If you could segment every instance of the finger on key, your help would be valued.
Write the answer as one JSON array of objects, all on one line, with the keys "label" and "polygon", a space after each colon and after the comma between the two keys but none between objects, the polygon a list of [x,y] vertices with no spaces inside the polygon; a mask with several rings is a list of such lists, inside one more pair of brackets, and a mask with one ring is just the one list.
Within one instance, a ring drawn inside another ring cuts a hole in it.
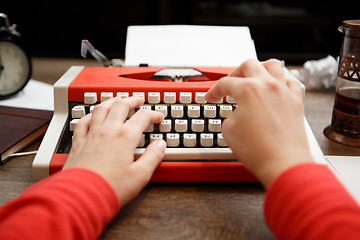
[{"label": "finger on key", "polygon": [[80,142],[84,139],[85,139],[88,133],[92,114],[87,114],[79,120],[79,121],[75,126],[75,127],[73,135],[72,145],[73,147],[77,147],[79,142]]},{"label": "finger on key", "polygon": [[131,129],[132,133],[132,137],[134,137],[134,141],[133,141],[135,149],[140,139],[142,134],[147,128],[150,124],[160,123],[164,118],[165,116],[160,112],[149,110],[144,109],[140,109],[128,120],[127,120],[123,126],[129,129]]},{"label": "finger on key", "polygon": [[128,98],[123,98],[125,99],[117,98],[113,103],[110,109],[107,117],[105,121],[106,124],[123,124],[127,117],[129,110],[133,109],[138,108],[144,103],[144,98],[140,97],[130,97]]},{"label": "finger on key", "polygon": [[266,68],[256,59],[248,59],[239,66],[232,71],[228,76],[231,77],[257,77],[262,75],[266,75],[268,74]]},{"label": "finger on key", "polygon": [[205,99],[209,102],[213,102],[211,103],[218,102],[222,97],[227,96],[233,96],[233,91],[239,87],[239,83],[242,79],[241,78],[231,77],[224,77],[217,81],[217,82],[214,86],[209,89],[205,96]]},{"label": "finger on key", "polygon": [[95,106],[92,112],[92,116],[90,124],[90,131],[92,131],[92,129],[96,129],[100,126],[102,125],[108,114],[110,108],[113,103],[116,99],[117,98],[114,98],[107,100],[98,105]]},{"label": "finger on key", "polygon": [[275,59],[270,59],[266,61],[262,63],[262,64],[271,75],[275,78],[283,82],[285,82],[283,68],[282,69],[282,64],[279,60]]}]

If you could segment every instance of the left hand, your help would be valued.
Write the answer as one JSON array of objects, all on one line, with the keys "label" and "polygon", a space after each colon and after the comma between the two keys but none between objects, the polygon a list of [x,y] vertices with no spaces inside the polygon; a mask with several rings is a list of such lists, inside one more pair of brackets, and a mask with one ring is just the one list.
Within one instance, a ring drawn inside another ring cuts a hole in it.
[{"label": "left hand", "polygon": [[156,168],[163,158],[166,146],[166,142],[162,140],[156,141],[149,145],[143,155],[134,162],[134,152],[140,140],[142,134],[149,124],[160,123],[164,117],[163,113],[142,109],[136,112],[130,119],[126,119],[130,109],[139,108],[144,102],[143,98],[136,97],[124,98],[126,99],[114,98],[104,102],[96,106],[91,114],[84,116],[75,126],[72,148],[66,163],[64,169],[77,167],[89,169],[97,173],[106,179],[115,191],[121,204],[125,204],[137,195],[145,186],[149,181]]}]

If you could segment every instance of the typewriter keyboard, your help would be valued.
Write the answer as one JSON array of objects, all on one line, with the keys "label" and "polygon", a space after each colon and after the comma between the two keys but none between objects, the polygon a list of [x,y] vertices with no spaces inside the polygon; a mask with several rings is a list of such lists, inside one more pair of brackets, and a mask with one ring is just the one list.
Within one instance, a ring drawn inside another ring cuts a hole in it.
[{"label": "typewriter keyboard", "polygon": [[[116,96],[124,98],[131,96],[140,96],[147,100],[140,108],[148,109],[161,112],[165,115],[165,119],[161,123],[150,125],[142,135],[141,139],[138,146],[137,154],[141,154],[147,145],[153,141],[159,139],[164,139],[167,143],[167,149],[165,159],[233,159],[234,157],[223,137],[221,133],[222,122],[229,116],[236,107],[235,101],[230,97],[226,97],[216,104],[206,102],[205,97],[206,92],[195,92],[194,94],[190,92],[146,92],[135,92],[131,93],[125,92],[117,92]],[[102,92],[99,97],[96,92],[86,92],[84,95],[84,102],[70,102],[69,111],[70,116],[69,127],[70,131],[73,131],[76,124],[82,116],[91,112],[95,105],[99,103],[98,98],[101,102],[114,97],[114,92]],[[136,109],[128,113],[128,118],[138,110]]]}]

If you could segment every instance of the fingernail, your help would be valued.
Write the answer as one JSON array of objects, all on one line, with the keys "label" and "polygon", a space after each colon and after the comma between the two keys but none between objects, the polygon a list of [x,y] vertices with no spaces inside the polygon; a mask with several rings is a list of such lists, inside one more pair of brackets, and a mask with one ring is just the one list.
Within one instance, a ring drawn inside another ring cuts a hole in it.
[{"label": "fingernail", "polygon": [[162,151],[166,151],[165,150],[167,146],[166,142],[163,140],[158,140],[156,144],[157,144],[158,148],[162,150]]}]

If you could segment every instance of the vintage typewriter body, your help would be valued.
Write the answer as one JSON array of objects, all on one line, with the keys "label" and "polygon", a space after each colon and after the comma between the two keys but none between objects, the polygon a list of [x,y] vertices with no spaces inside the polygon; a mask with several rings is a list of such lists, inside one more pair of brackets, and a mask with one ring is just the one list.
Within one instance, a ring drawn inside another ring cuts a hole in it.
[{"label": "vintage typewriter body", "polygon": [[[135,153],[135,158],[143,153],[148,143],[156,139],[162,138],[167,141],[168,146],[163,160],[153,175],[152,181],[161,182],[233,182],[256,181],[254,177],[238,162],[224,140],[221,133],[221,124],[237,106],[231,98],[227,97],[215,104],[206,103],[203,95],[215,84],[217,80],[231,72],[233,68],[195,68],[198,74],[191,76],[177,76],[173,78],[157,75],[163,68],[157,67],[103,67],[95,68],[71,67],[59,80],[54,87],[54,115],[43,141],[33,163],[33,174],[35,179],[40,179],[61,170],[68,156],[71,145],[73,127],[81,116],[90,112],[93,106],[109,98],[117,96],[124,97],[135,95],[145,97],[145,103],[142,107],[162,112],[167,116],[162,123],[150,126],[143,135]],[[321,162],[323,158],[321,151],[305,119],[305,124],[313,156]],[[292,78],[288,71],[284,67],[285,74]]]}]

